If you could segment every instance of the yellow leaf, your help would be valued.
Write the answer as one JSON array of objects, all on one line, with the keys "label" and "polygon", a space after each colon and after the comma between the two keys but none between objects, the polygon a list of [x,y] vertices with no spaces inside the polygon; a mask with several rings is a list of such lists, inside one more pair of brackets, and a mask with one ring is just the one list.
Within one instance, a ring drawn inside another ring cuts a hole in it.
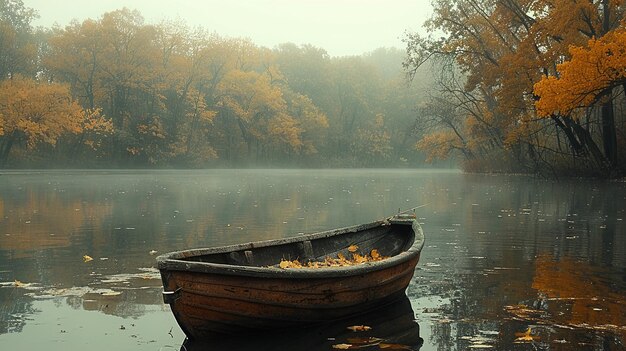
[{"label": "yellow leaf", "polygon": [[288,260],[281,259],[281,262],[279,263],[279,267],[283,269],[294,268],[301,268],[303,267],[301,263],[297,260],[290,261]]},{"label": "yellow leaf", "polygon": [[358,250],[359,247],[356,245],[350,245],[348,249],[349,252],[354,253]]},{"label": "yellow leaf", "polygon": [[370,254],[370,255],[374,261],[382,259],[382,258],[377,249],[373,249]]},{"label": "yellow leaf", "polygon": [[356,264],[360,264],[368,262],[368,260],[366,256],[364,256],[354,253],[353,256],[353,260]]},{"label": "yellow leaf", "polygon": [[93,260],[93,258],[87,255],[84,255],[83,258],[84,262],[88,262]]},{"label": "yellow leaf", "polygon": [[345,350],[352,348],[353,345],[349,344],[335,344],[337,345],[332,345],[333,350],[334,349],[338,349]]},{"label": "yellow leaf", "polygon": [[531,342],[535,340],[536,339],[540,339],[538,338],[540,337],[531,335],[531,328],[529,327],[526,332],[520,333],[515,333],[516,338],[515,341],[516,343],[527,342]]},{"label": "yellow leaf", "polygon": [[18,287],[24,287],[29,285],[31,284],[27,284],[22,282],[18,280],[15,280],[14,283],[15,286]]}]

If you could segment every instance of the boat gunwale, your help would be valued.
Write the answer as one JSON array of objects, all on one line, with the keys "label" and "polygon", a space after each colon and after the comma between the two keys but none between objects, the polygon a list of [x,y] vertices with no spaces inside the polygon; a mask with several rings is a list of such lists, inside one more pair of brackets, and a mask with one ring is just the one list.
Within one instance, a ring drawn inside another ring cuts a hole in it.
[{"label": "boat gunwale", "polygon": [[[381,270],[399,265],[419,255],[424,245],[424,233],[416,219],[385,219],[374,222],[286,238],[258,241],[232,245],[176,251],[161,255],[156,258],[158,268],[162,273],[176,271],[217,274],[224,275],[269,278],[326,278],[352,276]],[[286,245],[301,242],[332,237],[394,224],[401,225],[411,225],[415,236],[413,243],[408,249],[398,254],[380,261],[368,262],[351,266],[311,268],[284,269],[274,266],[249,266],[207,262],[189,261],[184,259],[190,257],[224,253],[280,245]]]}]

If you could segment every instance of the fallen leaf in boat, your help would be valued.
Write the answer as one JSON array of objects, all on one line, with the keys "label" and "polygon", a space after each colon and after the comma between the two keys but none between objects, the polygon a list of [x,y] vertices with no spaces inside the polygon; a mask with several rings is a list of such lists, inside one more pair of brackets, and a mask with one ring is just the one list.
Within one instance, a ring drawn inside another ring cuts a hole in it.
[{"label": "fallen leaf in boat", "polygon": [[358,246],[356,245],[351,245],[348,247],[348,251],[352,253],[353,253],[357,252],[358,248]]},{"label": "fallen leaf in boat", "polygon": [[349,344],[334,344],[336,345],[332,345],[333,350],[334,349],[338,349],[345,350],[352,348],[353,345]]},{"label": "fallen leaf in boat", "polygon": [[364,331],[368,331],[372,329],[371,327],[363,325],[358,325],[354,326],[351,326],[347,327],[347,329],[355,332]]},{"label": "fallen leaf in boat", "polygon": [[346,258],[342,252],[337,253],[337,258],[333,258],[328,256],[322,261],[312,261],[303,264],[297,260],[290,261],[281,258],[281,262],[277,265],[282,269],[297,268],[314,268],[337,267],[351,266],[375,261],[379,261],[388,258],[380,255],[376,249],[371,251],[371,255],[362,255],[354,252],[351,259]]},{"label": "fallen leaf in boat", "polygon": [[373,249],[370,254],[372,260],[377,261],[382,259],[382,258],[377,249]]},{"label": "fallen leaf in boat", "polygon": [[395,350],[411,350],[411,347],[407,345],[397,344],[380,343],[378,345],[380,349]]},{"label": "fallen leaf in boat", "polygon": [[86,262],[92,261],[93,259],[93,258],[87,255],[84,255],[83,257],[83,261]]},{"label": "fallen leaf in boat", "polygon": [[337,257],[340,262],[340,264],[344,264],[347,265],[349,264],[349,260],[347,260],[345,256],[344,256],[341,252],[337,254]]},{"label": "fallen leaf in boat", "polygon": [[301,263],[297,260],[295,260],[291,261],[282,259],[280,263],[279,262],[279,267],[283,269],[294,268],[301,268],[303,267]]},{"label": "fallen leaf in boat", "polygon": [[357,264],[360,264],[365,263],[369,261],[369,259],[365,256],[359,255],[361,254],[354,253],[353,256],[353,262]]}]

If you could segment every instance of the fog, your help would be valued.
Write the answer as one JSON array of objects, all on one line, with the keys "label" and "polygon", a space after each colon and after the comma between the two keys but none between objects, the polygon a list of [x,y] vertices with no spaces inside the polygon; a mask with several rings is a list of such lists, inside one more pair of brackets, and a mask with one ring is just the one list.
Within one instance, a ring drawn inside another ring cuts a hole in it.
[{"label": "fog", "polygon": [[253,42],[270,48],[285,42],[292,42],[298,44],[309,44],[324,48],[331,56],[357,55],[374,50],[379,47],[403,47],[402,38],[405,31],[418,31],[431,12],[429,0],[396,0],[392,1],[374,0],[239,0],[235,1],[195,0],[170,1],[166,0],[115,0],[82,2],[79,7],[75,1],[65,0],[50,1],[46,0],[24,0],[24,5],[36,9],[41,17],[34,21],[34,25],[49,27],[56,23],[63,27],[73,19],[99,18],[103,13],[125,7],[139,10],[148,22],[157,23],[164,19],[179,19],[192,26],[201,26],[225,36],[250,38]]}]

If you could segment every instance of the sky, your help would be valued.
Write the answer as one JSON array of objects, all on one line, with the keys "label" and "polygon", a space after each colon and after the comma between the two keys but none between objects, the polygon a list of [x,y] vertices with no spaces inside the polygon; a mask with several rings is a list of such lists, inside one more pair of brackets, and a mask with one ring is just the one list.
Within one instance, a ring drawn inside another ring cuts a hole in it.
[{"label": "sky", "polygon": [[40,18],[32,22],[34,26],[52,27],[55,23],[63,27],[73,19],[83,20],[88,18],[97,19],[104,13],[125,7],[138,10],[148,23],[158,23],[162,20],[182,20],[191,27],[200,26],[224,36],[249,38],[257,44],[271,48],[281,43],[311,44],[324,49],[332,56],[359,55],[381,47],[393,47],[404,48],[402,41],[405,32],[422,31],[421,26],[431,13],[430,0],[208,0],[92,0],[88,1],[66,0],[23,0],[24,5],[38,11]]}]

